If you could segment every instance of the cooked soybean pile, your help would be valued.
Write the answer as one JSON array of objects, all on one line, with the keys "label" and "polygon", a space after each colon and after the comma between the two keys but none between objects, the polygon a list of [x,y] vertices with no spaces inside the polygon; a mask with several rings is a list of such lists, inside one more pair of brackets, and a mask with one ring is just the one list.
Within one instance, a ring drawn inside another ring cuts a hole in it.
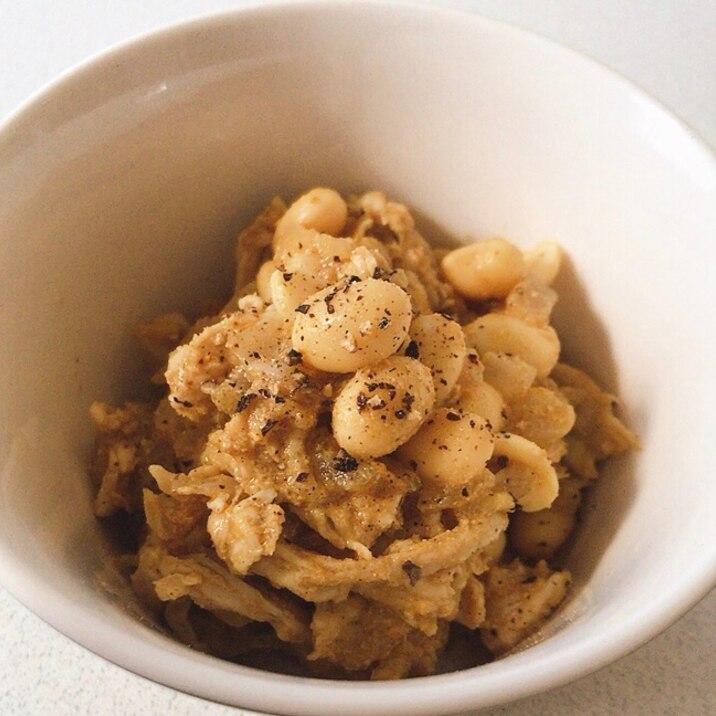
[{"label": "cooked soybean pile", "polygon": [[258,652],[286,652],[315,675],[340,678],[396,679],[433,673],[452,628],[469,632],[475,647],[500,656],[537,630],[566,598],[571,575],[549,565],[573,529],[583,489],[597,477],[601,460],[637,446],[636,438],[613,413],[616,402],[579,369],[559,362],[560,340],[548,321],[557,296],[550,286],[559,269],[561,250],[548,242],[524,252],[500,237],[449,251],[431,248],[417,230],[408,208],[375,191],[345,200],[332,189],[315,188],[287,207],[277,198],[238,236],[236,290],[228,303],[193,322],[179,314],[166,314],[137,330],[140,340],[154,364],[157,400],[114,407],[95,402],[90,410],[98,435],[94,471],[97,481],[96,514],[127,530],[137,549],[126,559],[135,593],[181,641],[200,650],[239,662]]}]

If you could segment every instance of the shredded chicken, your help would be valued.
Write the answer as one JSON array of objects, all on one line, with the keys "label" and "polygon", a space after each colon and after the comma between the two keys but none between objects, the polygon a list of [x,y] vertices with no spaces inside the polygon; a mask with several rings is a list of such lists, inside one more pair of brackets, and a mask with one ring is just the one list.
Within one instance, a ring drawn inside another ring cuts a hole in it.
[{"label": "shredded chicken", "polygon": [[567,399],[572,405],[576,414],[574,429],[566,438],[567,452],[564,461],[567,466],[576,476],[593,479],[598,476],[597,465],[610,456],[639,448],[639,440],[614,413],[618,403],[616,397],[600,390],[599,386],[581,370],[565,364],[558,364],[554,370],[552,376]]},{"label": "shredded chicken", "polygon": [[92,474],[97,484],[95,514],[118,525],[130,553],[121,557],[143,609],[190,647],[244,664],[257,650],[290,660],[289,670],[333,678],[401,679],[444,670],[440,660],[450,633],[468,633],[474,653],[503,654],[537,631],[567,596],[570,574],[530,560],[552,556],[562,549],[576,521],[582,491],[606,457],[638,447],[637,439],[614,414],[615,400],[578,369],[558,363],[559,338],[548,322],[557,295],[548,285],[557,273],[561,251],[551,243],[530,254],[499,238],[452,251],[433,249],[418,231],[409,209],[376,191],[345,201],[335,191],[317,187],[287,206],[277,198],[238,236],[235,282],[230,298],[203,306],[193,324],[180,313],[163,314],[135,331],[148,357],[154,400],[115,407],[95,402],[89,411],[98,436]]},{"label": "shredded chicken", "polygon": [[156,597],[163,602],[173,601],[188,596],[198,606],[211,611],[238,613],[254,621],[267,622],[275,629],[279,638],[289,642],[305,642],[308,637],[308,611],[298,603],[272,591],[262,591],[250,585],[238,576],[232,575],[226,567],[206,554],[193,554],[183,557],[176,557],[170,554],[162,547],[146,543],[140,551],[139,575],[150,575]]},{"label": "shredded chicken", "polygon": [[552,571],[543,560],[532,568],[516,560],[505,566],[495,566],[487,574],[485,588],[485,600],[486,618],[481,629],[483,639],[488,647],[497,654],[507,651],[537,630],[563,601],[571,581],[569,571]]},{"label": "shredded chicken", "polygon": [[284,510],[278,505],[271,503],[276,494],[269,491],[264,491],[235,502],[226,495],[217,496],[207,504],[211,512],[206,526],[218,555],[238,574],[246,574],[252,565],[264,556],[271,556],[274,552],[284,523]]}]

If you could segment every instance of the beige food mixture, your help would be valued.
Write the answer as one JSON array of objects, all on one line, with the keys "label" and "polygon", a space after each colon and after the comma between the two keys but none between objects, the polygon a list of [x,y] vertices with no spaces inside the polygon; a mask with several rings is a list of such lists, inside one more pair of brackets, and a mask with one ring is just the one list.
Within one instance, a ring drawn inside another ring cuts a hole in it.
[{"label": "beige food mixture", "polygon": [[558,362],[561,342],[548,321],[557,296],[550,286],[559,269],[561,250],[549,242],[524,252],[499,237],[450,251],[432,249],[418,232],[408,208],[375,191],[345,200],[333,190],[317,187],[287,206],[277,198],[238,236],[236,291],[228,303],[193,322],[179,314],[164,315],[138,329],[138,336],[156,368],[157,400],[115,408],[96,402],[90,410],[98,435],[94,469],[98,487],[95,512],[125,531],[133,554],[124,557],[135,593],[180,640],[197,649],[239,662],[258,652],[285,652],[319,677],[393,679],[433,673],[452,629],[468,633],[475,650],[501,655],[538,630],[563,601],[570,585],[570,573],[549,566],[573,529],[583,489],[596,478],[601,460],[637,446],[636,437],[613,415],[616,402],[579,369]]}]

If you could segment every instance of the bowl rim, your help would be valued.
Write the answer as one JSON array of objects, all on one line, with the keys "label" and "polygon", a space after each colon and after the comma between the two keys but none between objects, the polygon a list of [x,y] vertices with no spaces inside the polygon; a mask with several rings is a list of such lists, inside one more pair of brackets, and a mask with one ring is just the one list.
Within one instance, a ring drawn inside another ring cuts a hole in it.
[{"label": "bowl rim", "polygon": [[426,0],[247,0],[247,4],[224,10],[201,12],[129,35],[108,45],[69,65],[32,91],[4,116],[0,116],[0,136],[50,92],[60,91],[64,84],[75,80],[86,71],[98,71],[100,63],[110,61],[115,55],[193,28],[214,23],[219,24],[232,18],[284,12],[293,10],[306,11],[323,8],[356,7],[387,9],[394,11],[408,11],[455,17],[518,38],[538,43],[609,76],[611,81],[636,94],[649,107],[658,111],[677,123],[680,129],[707,154],[712,163],[716,164],[716,148],[676,110],[615,69],[594,57],[550,37],[505,21],[484,16],[479,11],[439,4]]},{"label": "bowl rim", "polygon": [[[457,672],[396,682],[350,682],[288,676],[237,665],[189,649],[177,643],[157,644],[141,641],[134,647],[134,638],[113,625],[110,634],[99,616],[89,616],[71,598],[45,583],[37,573],[28,572],[6,544],[0,542],[0,579],[7,591],[54,629],[106,660],[153,681],[206,699],[252,708],[274,709],[283,713],[312,714],[317,703],[325,714],[341,710],[345,715],[365,713],[365,703],[358,696],[379,704],[383,714],[433,714],[502,704],[562,686],[606,666],[638,648],[670,626],[716,586],[716,545],[689,566],[659,594],[652,594],[643,608],[589,639],[536,663],[513,662],[514,668],[501,675],[503,661]],[[283,0],[200,14],[139,33],[107,47],[74,64],[34,92],[0,122],[0,140],[40,104],[90,74],[103,72],[107,64],[159,41],[232,22],[250,22],[253,17],[289,12],[310,13],[360,7],[366,12],[421,13],[449,22],[468,23],[480,31],[543,47],[637,96],[649,110],[669,119],[716,172],[716,152],[702,136],[672,110],[613,69],[592,58],[538,33],[485,17],[473,11],[420,2],[401,2],[397,0]],[[493,684],[485,684],[486,679],[465,677],[493,675]],[[231,688],[221,683],[226,676],[231,676]],[[192,660],[195,668],[190,676],[185,673]]]}]

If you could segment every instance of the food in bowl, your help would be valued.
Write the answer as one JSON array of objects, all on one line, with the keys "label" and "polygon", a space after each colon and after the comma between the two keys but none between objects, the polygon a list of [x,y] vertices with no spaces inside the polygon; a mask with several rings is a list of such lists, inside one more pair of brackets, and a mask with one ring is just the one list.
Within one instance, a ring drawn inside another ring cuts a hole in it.
[{"label": "food in bowl", "polygon": [[469,632],[475,647],[499,657],[536,632],[567,597],[571,574],[552,563],[574,528],[582,491],[597,477],[599,462],[637,446],[637,440],[614,413],[616,401],[578,368],[559,362],[560,340],[548,319],[557,297],[550,285],[559,270],[561,249],[549,241],[524,252],[501,237],[451,250],[432,248],[417,230],[408,208],[375,191],[345,200],[334,190],[316,187],[287,206],[277,198],[238,236],[236,286],[232,299],[192,320],[178,313],[162,315],[137,331],[154,367],[155,399],[116,408],[97,402],[90,409],[97,431],[95,512],[101,518],[113,517],[133,543],[127,563],[135,593],[180,640],[199,650],[240,662],[256,651],[287,652],[315,675],[340,678],[396,679],[433,673],[453,628]]}]

